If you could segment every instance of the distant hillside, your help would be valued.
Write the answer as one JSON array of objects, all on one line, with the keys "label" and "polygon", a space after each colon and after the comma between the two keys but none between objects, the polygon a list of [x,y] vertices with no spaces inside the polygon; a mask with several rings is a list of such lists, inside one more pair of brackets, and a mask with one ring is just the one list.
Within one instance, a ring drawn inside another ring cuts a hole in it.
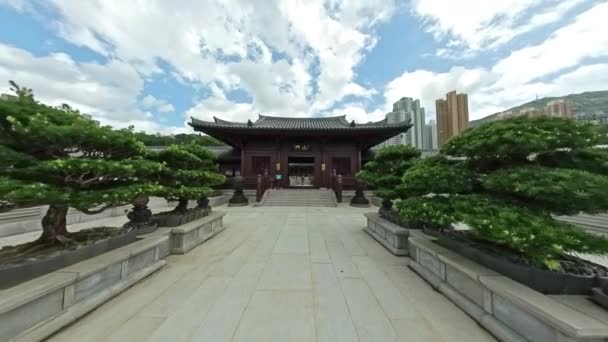
[{"label": "distant hillside", "polygon": [[[594,112],[601,111],[608,114],[608,91],[595,91],[593,92],[587,92],[579,94],[572,94],[561,97],[548,97],[532,101],[506,110],[518,111],[523,108],[529,107],[540,108],[544,108],[548,102],[558,99],[565,99],[570,102],[572,113],[589,112]],[[472,121],[469,124],[470,127],[474,127],[483,123],[494,120],[499,113],[495,113],[481,119]]]}]

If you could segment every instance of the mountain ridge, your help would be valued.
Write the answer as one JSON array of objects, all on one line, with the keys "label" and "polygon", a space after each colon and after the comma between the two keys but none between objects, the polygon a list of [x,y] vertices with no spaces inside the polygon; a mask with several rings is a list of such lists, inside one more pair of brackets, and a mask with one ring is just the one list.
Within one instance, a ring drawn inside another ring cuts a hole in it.
[{"label": "mountain ridge", "polygon": [[[571,110],[574,114],[583,112],[590,113],[600,111],[608,114],[608,90],[603,90],[601,91],[592,91],[575,94],[571,94],[564,96],[546,97],[528,102],[505,110],[506,111],[518,111],[527,107],[540,108],[544,108],[548,102],[559,99],[565,99],[571,104]],[[502,112],[498,112],[479,119],[468,122],[470,127],[474,127],[487,122],[493,121]]]}]

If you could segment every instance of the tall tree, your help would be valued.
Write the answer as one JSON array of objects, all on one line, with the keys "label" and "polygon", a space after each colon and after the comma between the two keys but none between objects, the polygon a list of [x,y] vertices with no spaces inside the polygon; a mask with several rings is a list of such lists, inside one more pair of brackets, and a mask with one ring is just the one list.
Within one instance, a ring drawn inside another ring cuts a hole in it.
[{"label": "tall tree", "polygon": [[417,149],[407,145],[396,145],[382,148],[377,151],[373,160],[365,164],[363,169],[355,176],[361,181],[373,187],[375,196],[379,197],[383,199],[383,205],[379,212],[388,219],[392,208],[392,201],[399,198],[399,194],[402,187],[402,177],[405,172],[421,154]]},{"label": "tall tree", "polygon": [[523,117],[488,123],[466,131],[448,142],[437,158],[421,161],[407,170],[403,176],[404,196],[395,206],[404,218],[421,220],[443,225],[461,222],[472,227],[466,234],[472,238],[509,249],[519,254],[529,262],[551,269],[561,268],[564,256],[568,253],[608,254],[608,239],[586,233],[570,225],[557,220],[554,216],[604,212],[608,210],[608,151],[595,148],[599,135],[592,125],[559,118],[527,118]]},{"label": "tall tree", "polygon": [[212,187],[224,183],[225,177],[217,172],[217,168],[214,162],[214,155],[209,151],[203,147],[194,143],[185,145],[171,145],[166,149],[156,153],[152,152],[147,157],[154,161],[163,163],[167,168],[160,174],[158,181],[164,186],[162,196],[169,201],[176,201],[179,203],[173,211],[177,213],[183,213],[187,210],[189,200],[197,200],[208,196],[212,190]]},{"label": "tall tree", "polygon": [[117,131],[107,127],[101,127],[66,105],[56,108],[36,101],[31,90],[10,82],[17,95],[16,99],[0,100],[0,198],[4,207],[50,205],[42,221],[42,234],[38,242],[51,244],[70,241],[66,226],[66,217],[69,206],[88,214],[98,213],[109,207],[126,204],[139,197],[153,195],[161,191],[162,187],[152,182],[142,180],[163,171],[164,166],[159,163],[143,159],[146,150],[143,144],[127,131]]}]

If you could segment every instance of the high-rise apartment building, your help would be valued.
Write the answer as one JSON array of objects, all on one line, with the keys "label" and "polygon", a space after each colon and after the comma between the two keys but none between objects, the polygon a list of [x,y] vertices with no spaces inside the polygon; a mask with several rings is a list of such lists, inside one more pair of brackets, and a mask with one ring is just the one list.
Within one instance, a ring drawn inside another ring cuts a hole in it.
[{"label": "high-rise apartment building", "polygon": [[402,133],[388,140],[383,144],[384,146],[397,145],[402,145],[407,144],[422,150],[423,146],[423,142],[425,131],[425,110],[420,105],[420,101],[405,97],[394,103],[392,112],[386,114],[387,123],[393,123],[405,121],[410,121],[412,128],[405,133]]},{"label": "high-rise apartment building", "polygon": [[569,103],[566,100],[560,99],[548,102],[545,108],[545,115],[553,117],[572,118],[572,115]]},{"label": "high-rise apartment building", "polygon": [[446,100],[440,99],[436,100],[437,128],[438,142],[438,146],[442,146],[444,144],[452,137],[457,135],[463,131],[468,127],[469,118],[468,105],[468,98],[467,94],[457,94],[455,90],[446,94]]},{"label": "high-rise apartment building", "polygon": [[437,128],[436,121],[432,120],[428,123],[430,124],[425,125],[425,131],[424,138],[423,149],[428,150],[437,150],[438,148],[437,133]]}]

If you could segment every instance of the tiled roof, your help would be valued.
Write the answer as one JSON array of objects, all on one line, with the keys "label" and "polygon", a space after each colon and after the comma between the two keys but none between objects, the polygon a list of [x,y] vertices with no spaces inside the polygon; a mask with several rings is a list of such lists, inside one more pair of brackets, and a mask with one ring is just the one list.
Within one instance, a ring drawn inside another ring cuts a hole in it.
[{"label": "tiled roof", "polygon": [[409,122],[402,122],[389,124],[386,120],[361,124],[353,122],[348,122],[344,116],[308,118],[278,117],[260,115],[258,120],[254,122],[233,122],[224,120],[214,117],[214,122],[205,121],[193,118],[190,126],[197,127],[237,128],[250,128],[278,130],[341,130],[384,128],[409,127]]},{"label": "tiled roof", "polygon": [[[234,159],[240,159],[241,156],[240,151],[231,146],[227,145],[221,145],[217,146],[202,146],[214,154],[217,159],[225,160]],[[154,151],[159,152],[164,150],[169,146],[147,146],[148,149]]]},{"label": "tiled roof", "polygon": [[241,157],[240,152],[233,147],[231,146],[226,145],[223,145],[219,146],[205,146],[205,148],[211,152],[218,158],[238,157],[239,158]]}]

